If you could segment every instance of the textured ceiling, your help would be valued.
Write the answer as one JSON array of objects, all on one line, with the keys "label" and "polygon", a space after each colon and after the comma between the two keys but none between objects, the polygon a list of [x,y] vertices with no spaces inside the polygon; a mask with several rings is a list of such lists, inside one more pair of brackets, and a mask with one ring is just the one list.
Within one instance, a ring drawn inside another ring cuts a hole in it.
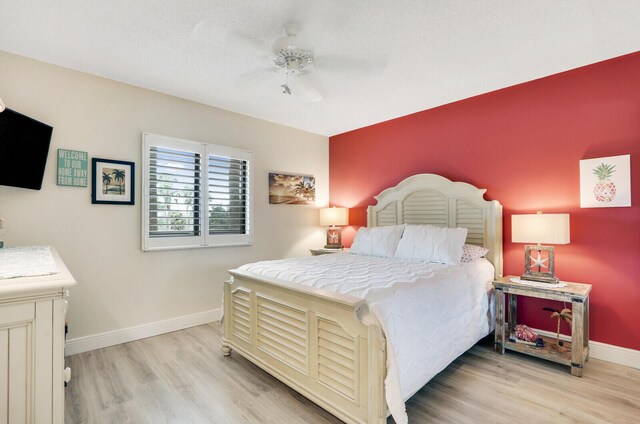
[{"label": "textured ceiling", "polygon": [[[640,0],[599,1],[517,0],[472,1],[400,0],[258,0],[232,1],[210,0],[0,0],[0,50],[10,52],[324,135],[333,135],[515,84],[640,50]],[[315,103],[302,103],[296,97],[281,94],[284,77],[270,70],[269,48],[287,22],[294,20],[301,24],[301,35],[318,56],[325,56],[328,64],[339,55],[374,62],[375,70],[367,75],[350,68],[345,60],[342,73],[319,69],[311,75],[325,100]]]}]

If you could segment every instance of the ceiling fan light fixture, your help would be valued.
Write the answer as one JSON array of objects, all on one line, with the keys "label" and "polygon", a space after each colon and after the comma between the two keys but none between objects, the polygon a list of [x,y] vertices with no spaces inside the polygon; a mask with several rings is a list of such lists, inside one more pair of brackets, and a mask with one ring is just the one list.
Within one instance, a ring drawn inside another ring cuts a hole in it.
[{"label": "ceiling fan light fixture", "polygon": [[313,55],[309,52],[301,50],[294,50],[284,49],[277,53],[273,58],[273,64],[289,73],[303,73],[309,70],[314,64]]}]

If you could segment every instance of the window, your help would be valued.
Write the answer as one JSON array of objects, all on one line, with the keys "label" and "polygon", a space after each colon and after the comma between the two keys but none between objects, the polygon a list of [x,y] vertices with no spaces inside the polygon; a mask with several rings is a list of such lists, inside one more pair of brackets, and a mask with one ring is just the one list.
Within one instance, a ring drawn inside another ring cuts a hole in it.
[{"label": "window", "polygon": [[151,250],[218,246],[245,245],[252,243],[252,224],[251,173],[252,153],[244,150],[183,140],[152,134],[144,133],[143,138],[143,250]]}]

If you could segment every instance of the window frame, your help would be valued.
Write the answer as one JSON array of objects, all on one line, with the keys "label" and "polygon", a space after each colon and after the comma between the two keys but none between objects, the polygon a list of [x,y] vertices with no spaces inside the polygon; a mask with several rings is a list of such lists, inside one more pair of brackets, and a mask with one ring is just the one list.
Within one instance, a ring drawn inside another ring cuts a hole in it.
[{"label": "window frame", "polygon": [[[142,133],[142,160],[143,164],[142,181],[142,251],[187,249],[232,246],[252,245],[253,240],[253,153],[243,149],[187,140],[150,133]],[[201,154],[200,180],[208,181],[209,173],[209,156],[217,156],[247,161],[247,215],[244,234],[209,234],[209,184],[200,186],[198,199],[201,206],[200,215],[198,219],[200,223],[200,235],[157,237],[150,237],[149,233],[150,225],[150,196],[149,192],[150,172],[150,150],[151,146]]]}]

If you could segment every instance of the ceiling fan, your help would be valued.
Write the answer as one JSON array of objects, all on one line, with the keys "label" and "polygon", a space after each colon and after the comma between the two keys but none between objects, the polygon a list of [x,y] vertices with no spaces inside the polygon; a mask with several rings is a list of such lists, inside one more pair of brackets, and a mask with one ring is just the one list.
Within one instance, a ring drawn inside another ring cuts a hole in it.
[{"label": "ceiling fan", "polygon": [[300,29],[298,23],[290,22],[283,28],[284,36],[277,39],[272,46],[273,55],[271,59],[273,63],[285,76],[284,84],[279,85],[283,88],[282,94],[292,95],[294,90],[299,91],[297,93],[301,100],[309,102],[314,102],[322,100],[322,94],[315,88],[311,85],[305,83],[306,79],[298,78],[302,75],[312,72],[316,64],[312,51],[307,49],[299,41],[297,35]]},{"label": "ceiling fan", "polygon": [[[323,99],[319,84],[314,75],[328,72],[350,74],[357,78],[367,77],[376,71],[382,71],[386,65],[386,56],[355,57],[335,55],[315,55],[312,46],[299,36],[301,28],[297,22],[290,22],[283,27],[283,35],[272,44],[270,53],[267,57],[271,63],[269,68],[253,70],[236,78],[239,86],[244,86],[247,81],[254,82],[276,72],[280,77],[280,86],[284,95],[295,95],[303,102],[317,102]],[[231,32],[227,38],[228,42],[242,48],[265,53],[263,48],[257,49],[256,42],[252,39],[236,32]]]}]

